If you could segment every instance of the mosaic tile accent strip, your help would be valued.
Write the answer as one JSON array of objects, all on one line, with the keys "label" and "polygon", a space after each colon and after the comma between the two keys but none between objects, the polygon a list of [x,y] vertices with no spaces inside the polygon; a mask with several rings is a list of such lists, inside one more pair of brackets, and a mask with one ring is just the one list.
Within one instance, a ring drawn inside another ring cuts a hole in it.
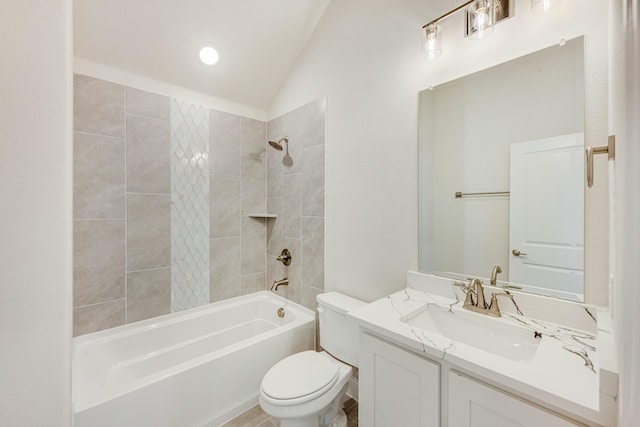
[{"label": "mosaic tile accent strip", "polygon": [[209,143],[209,122],[208,111],[201,106],[181,102],[171,99],[171,233],[172,247],[171,311],[175,312],[203,305],[209,303]]}]

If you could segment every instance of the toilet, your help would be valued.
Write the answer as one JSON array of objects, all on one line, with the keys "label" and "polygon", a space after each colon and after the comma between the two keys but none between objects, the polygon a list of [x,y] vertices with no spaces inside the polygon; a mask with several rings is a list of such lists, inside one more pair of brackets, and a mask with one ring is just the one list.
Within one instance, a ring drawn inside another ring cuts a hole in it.
[{"label": "toilet", "polygon": [[280,427],[345,427],[347,421],[346,416],[341,409],[341,403],[354,367],[358,367],[358,326],[355,320],[347,316],[348,312],[367,304],[361,301],[336,292],[330,292],[317,295],[319,321],[320,345],[324,348],[324,352],[306,351],[294,354],[276,363],[265,375],[261,383],[259,402],[264,412],[280,420]]}]

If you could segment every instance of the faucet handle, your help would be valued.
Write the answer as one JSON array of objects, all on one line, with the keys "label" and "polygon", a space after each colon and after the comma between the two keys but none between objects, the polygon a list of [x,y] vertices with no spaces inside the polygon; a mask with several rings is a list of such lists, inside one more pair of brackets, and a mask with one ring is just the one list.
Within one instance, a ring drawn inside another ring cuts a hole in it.
[{"label": "faucet handle", "polygon": [[492,293],[488,314],[495,317],[501,317],[501,314],[499,306],[497,297],[507,297],[513,300],[513,295],[505,292],[502,292],[498,293]]},{"label": "faucet handle", "polygon": [[289,250],[285,248],[285,249],[282,250],[281,255],[276,258],[278,261],[282,262],[285,266],[289,266],[291,263],[292,258],[291,254]]}]

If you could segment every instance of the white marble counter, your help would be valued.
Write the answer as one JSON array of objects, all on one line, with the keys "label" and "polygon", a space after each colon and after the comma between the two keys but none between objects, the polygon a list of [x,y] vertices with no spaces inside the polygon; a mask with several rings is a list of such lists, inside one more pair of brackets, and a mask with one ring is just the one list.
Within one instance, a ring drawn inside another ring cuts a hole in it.
[{"label": "white marble counter", "polygon": [[[521,297],[525,305],[534,306],[540,302],[530,302],[531,296],[514,293],[514,304],[504,300],[503,317],[495,318],[463,309],[464,292],[453,285],[451,280],[438,278],[435,286],[415,286],[410,279],[408,288],[367,305],[350,313],[364,328],[435,360],[441,360],[511,392],[522,395],[532,401],[566,414],[574,414],[578,417],[593,423],[611,425],[614,415],[600,409],[602,399],[599,356],[597,349],[601,342],[608,346],[613,344],[599,338],[601,334],[609,335],[610,331],[596,329],[597,310],[572,302],[568,307],[583,315],[589,319],[577,319],[571,327],[563,326],[531,317],[522,312],[518,301]],[[490,325],[494,322],[530,329],[540,340],[533,359],[523,362],[516,362],[408,324],[401,320],[408,315],[426,305],[436,305],[435,309],[450,311],[454,315],[459,314],[467,319]],[[556,312],[567,302],[559,301],[559,307],[552,307],[558,300],[550,299],[547,303],[555,317],[563,315]],[[574,324],[586,326],[579,330]],[[487,294],[497,290],[489,288]],[[607,387],[610,391],[613,387],[608,383]]]}]

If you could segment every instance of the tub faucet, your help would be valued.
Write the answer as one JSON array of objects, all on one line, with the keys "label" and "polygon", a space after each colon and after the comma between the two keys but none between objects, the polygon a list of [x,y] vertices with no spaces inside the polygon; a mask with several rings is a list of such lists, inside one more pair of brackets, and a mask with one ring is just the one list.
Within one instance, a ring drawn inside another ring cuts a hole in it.
[{"label": "tub faucet", "polygon": [[271,288],[272,291],[277,291],[279,286],[288,286],[289,282],[288,278],[284,278],[280,280],[275,280]]},{"label": "tub faucet", "polygon": [[495,265],[492,270],[491,274],[490,283],[491,285],[496,286],[497,282],[497,277],[498,273],[502,273],[502,270],[500,266],[499,265]]}]

